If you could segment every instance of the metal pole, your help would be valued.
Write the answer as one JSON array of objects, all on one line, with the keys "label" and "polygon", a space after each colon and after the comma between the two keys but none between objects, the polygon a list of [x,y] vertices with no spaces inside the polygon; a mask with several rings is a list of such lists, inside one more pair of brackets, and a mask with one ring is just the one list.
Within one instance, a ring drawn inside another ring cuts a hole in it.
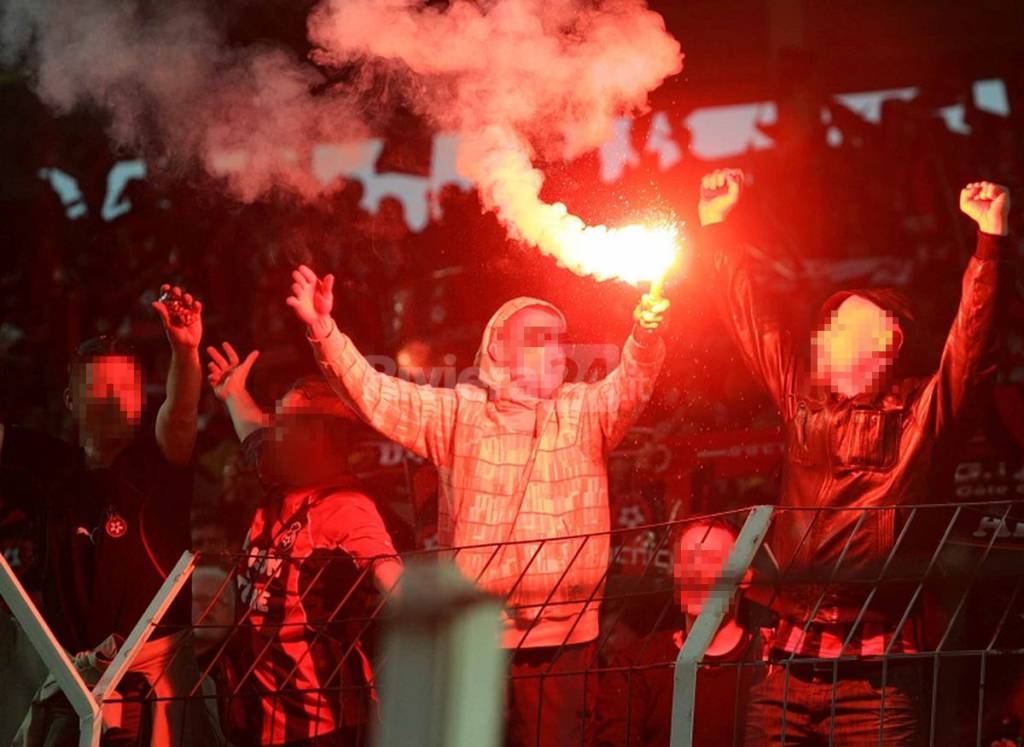
[{"label": "metal pole", "polygon": [[671,732],[671,747],[692,747],[697,674],[699,665],[726,615],[739,580],[744,576],[767,533],[774,510],[774,506],[758,506],[751,510],[711,594],[707,598],[680,651],[675,664]]},{"label": "metal pole", "polygon": [[140,619],[135,625],[98,681],[92,691],[97,702],[102,704],[109,694],[114,692],[139,652],[146,643],[183,586],[191,576],[195,563],[195,557],[192,552],[185,550],[153,598]]},{"label": "metal pole", "polygon": [[101,723],[99,706],[65,651],[60,645],[4,557],[0,553],[0,595],[11,610],[19,625],[77,714],[81,723],[80,747],[99,747],[100,729],[91,726]]},{"label": "metal pole", "polygon": [[504,682],[507,653],[500,648],[502,628],[500,601],[481,592],[451,565],[424,563],[409,565],[405,570],[386,635],[381,686],[382,720],[374,743],[380,747],[498,747],[501,742],[501,722],[504,705]]}]

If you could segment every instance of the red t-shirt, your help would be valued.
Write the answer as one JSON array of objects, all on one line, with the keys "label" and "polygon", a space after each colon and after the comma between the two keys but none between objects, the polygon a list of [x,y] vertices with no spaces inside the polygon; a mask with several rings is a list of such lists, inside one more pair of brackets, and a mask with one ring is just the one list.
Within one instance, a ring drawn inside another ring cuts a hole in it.
[{"label": "red t-shirt", "polygon": [[245,542],[246,563],[239,575],[242,602],[249,607],[244,621],[249,625],[254,669],[252,673],[261,693],[259,744],[274,745],[328,734],[338,729],[365,721],[372,690],[372,675],[359,641],[373,602],[371,581],[373,558],[395,555],[395,549],[372,499],[347,489],[321,488],[288,492],[281,500],[268,501],[255,515]]}]

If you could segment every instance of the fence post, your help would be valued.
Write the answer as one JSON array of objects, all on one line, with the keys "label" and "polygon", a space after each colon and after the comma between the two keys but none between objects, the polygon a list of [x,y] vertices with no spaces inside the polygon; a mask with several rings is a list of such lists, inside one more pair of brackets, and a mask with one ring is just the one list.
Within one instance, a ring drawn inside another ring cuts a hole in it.
[{"label": "fence post", "polygon": [[675,664],[671,730],[671,747],[691,747],[693,743],[693,729],[697,673],[701,662],[724,618],[739,581],[744,576],[767,533],[774,510],[773,506],[757,506],[751,510],[712,591],[707,598],[680,651]]},{"label": "fence post", "polygon": [[500,647],[502,629],[500,601],[479,591],[451,565],[425,562],[407,565],[387,628],[381,677],[382,720],[375,742],[379,747],[496,747],[500,746],[506,654]]},{"label": "fence post", "polygon": [[93,728],[93,724],[101,724],[99,705],[78,673],[67,654],[58,642],[4,557],[0,553],[0,594],[36,651],[77,714],[81,725],[80,747],[99,747],[99,728]]},{"label": "fence post", "polygon": [[93,689],[94,698],[102,705],[108,694],[114,691],[138,654],[141,649],[147,642],[168,608],[176,598],[183,585],[188,581],[194,569],[195,557],[192,552],[185,550],[147,607],[139,621],[135,625],[98,681]]}]

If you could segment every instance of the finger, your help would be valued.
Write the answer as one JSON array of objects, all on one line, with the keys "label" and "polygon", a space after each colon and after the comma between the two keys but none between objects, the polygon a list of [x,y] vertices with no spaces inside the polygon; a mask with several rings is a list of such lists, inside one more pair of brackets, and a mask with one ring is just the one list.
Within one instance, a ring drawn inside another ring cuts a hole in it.
[{"label": "finger", "polygon": [[261,353],[257,350],[252,350],[246,357],[239,367],[239,371],[248,374],[248,373],[258,358]]},{"label": "finger", "polygon": [[183,294],[182,289],[178,286],[173,286],[172,289],[172,293],[176,296],[180,296]]},{"label": "finger", "polygon": [[170,324],[169,314],[164,303],[157,301],[155,301],[150,304],[158,313],[161,317],[162,321],[166,324]]},{"label": "finger", "polygon": [[228,360],[233,367],[238,364],[240,359],[236,351],[230,343],[226,341],[223,341],[222,346],[227,355]]},{"label": "finger", "polygon": [[229,363],[224,357],[216,348],[211,346],[207,350],[208,353],[213,361],[217,363],[220,367],[226,369],[230,367]]},{"label": "finger", "polygon": [[193,304],[194,300],[192,295],[188,293],[185,293],[183,299],[186,304],[191,306]]},{"label": "finger", "polygon": [[301,315],[303,304],[301,301],[293,296],[290,296],[285,299],[285,303],[298,311]]},{"label": "finger", "polygon": [[304,278],[308,283],[315,283],[317,280],[317,275],[307,266],[303,264],[299,266],[298,271]]},{"label": "finger", "polygon": [[292,277],[296,284],[304,286],[309,284],[311,282],[298,270],[292,271]]},{"label": "finger", "polygon": [[201,315],[203,310],[203,303],[197,300],[194,304],[194,310],[197,315]]},{"label": "finger", "polygon": [[334,283],[334,274],[329,274],[322,280],[322,292],[328,295],[332,294]]},{"label": "finger", "polygon": [[291,291],[293,295],[296,299],[300,299],[303,296],[307,286],[300,285],[299,283],[294,283],[291,287]]},{"label": "finger", "polygon": [[171,287],[169,284],[165,283],[160,286],[160,293],[162,294],[168,291]]}]

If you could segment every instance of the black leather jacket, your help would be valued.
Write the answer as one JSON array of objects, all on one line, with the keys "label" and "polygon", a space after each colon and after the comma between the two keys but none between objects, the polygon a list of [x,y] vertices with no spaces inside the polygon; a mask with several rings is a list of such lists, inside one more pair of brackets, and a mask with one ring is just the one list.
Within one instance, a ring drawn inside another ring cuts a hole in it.
[{"label": "black leather jacket", "polygon": [[[896,507],[928,502],[927,485],[933,459],[940,455],[945,438],[970,405],[970,395],[995,369],[997,288],[1009,254],[1006,240],[979,232],[976,250],[965,271],[959,308],[943,350],[938,369],[930,378],[897,380],[878,395],[847,398],[823,392],[811,384],[807,358],[758,297],[747,266],[746,251],[725,224],[715,224],[702,230],[702,251],[715,273],[721,313],[748,367],[765,384],[782,416],[786,443],[782,493],[770,543],[788,579],[774,604],[779,614],[795,622],[848,623],[856,619],[870,586],[839,583],[822,584],[821,580],[863,580],[879,570],[894,544],[903,512]],[[863,620],[890,624],[902,608],[872,604]],[[786,511],[788,507],[811,510]]]}]

